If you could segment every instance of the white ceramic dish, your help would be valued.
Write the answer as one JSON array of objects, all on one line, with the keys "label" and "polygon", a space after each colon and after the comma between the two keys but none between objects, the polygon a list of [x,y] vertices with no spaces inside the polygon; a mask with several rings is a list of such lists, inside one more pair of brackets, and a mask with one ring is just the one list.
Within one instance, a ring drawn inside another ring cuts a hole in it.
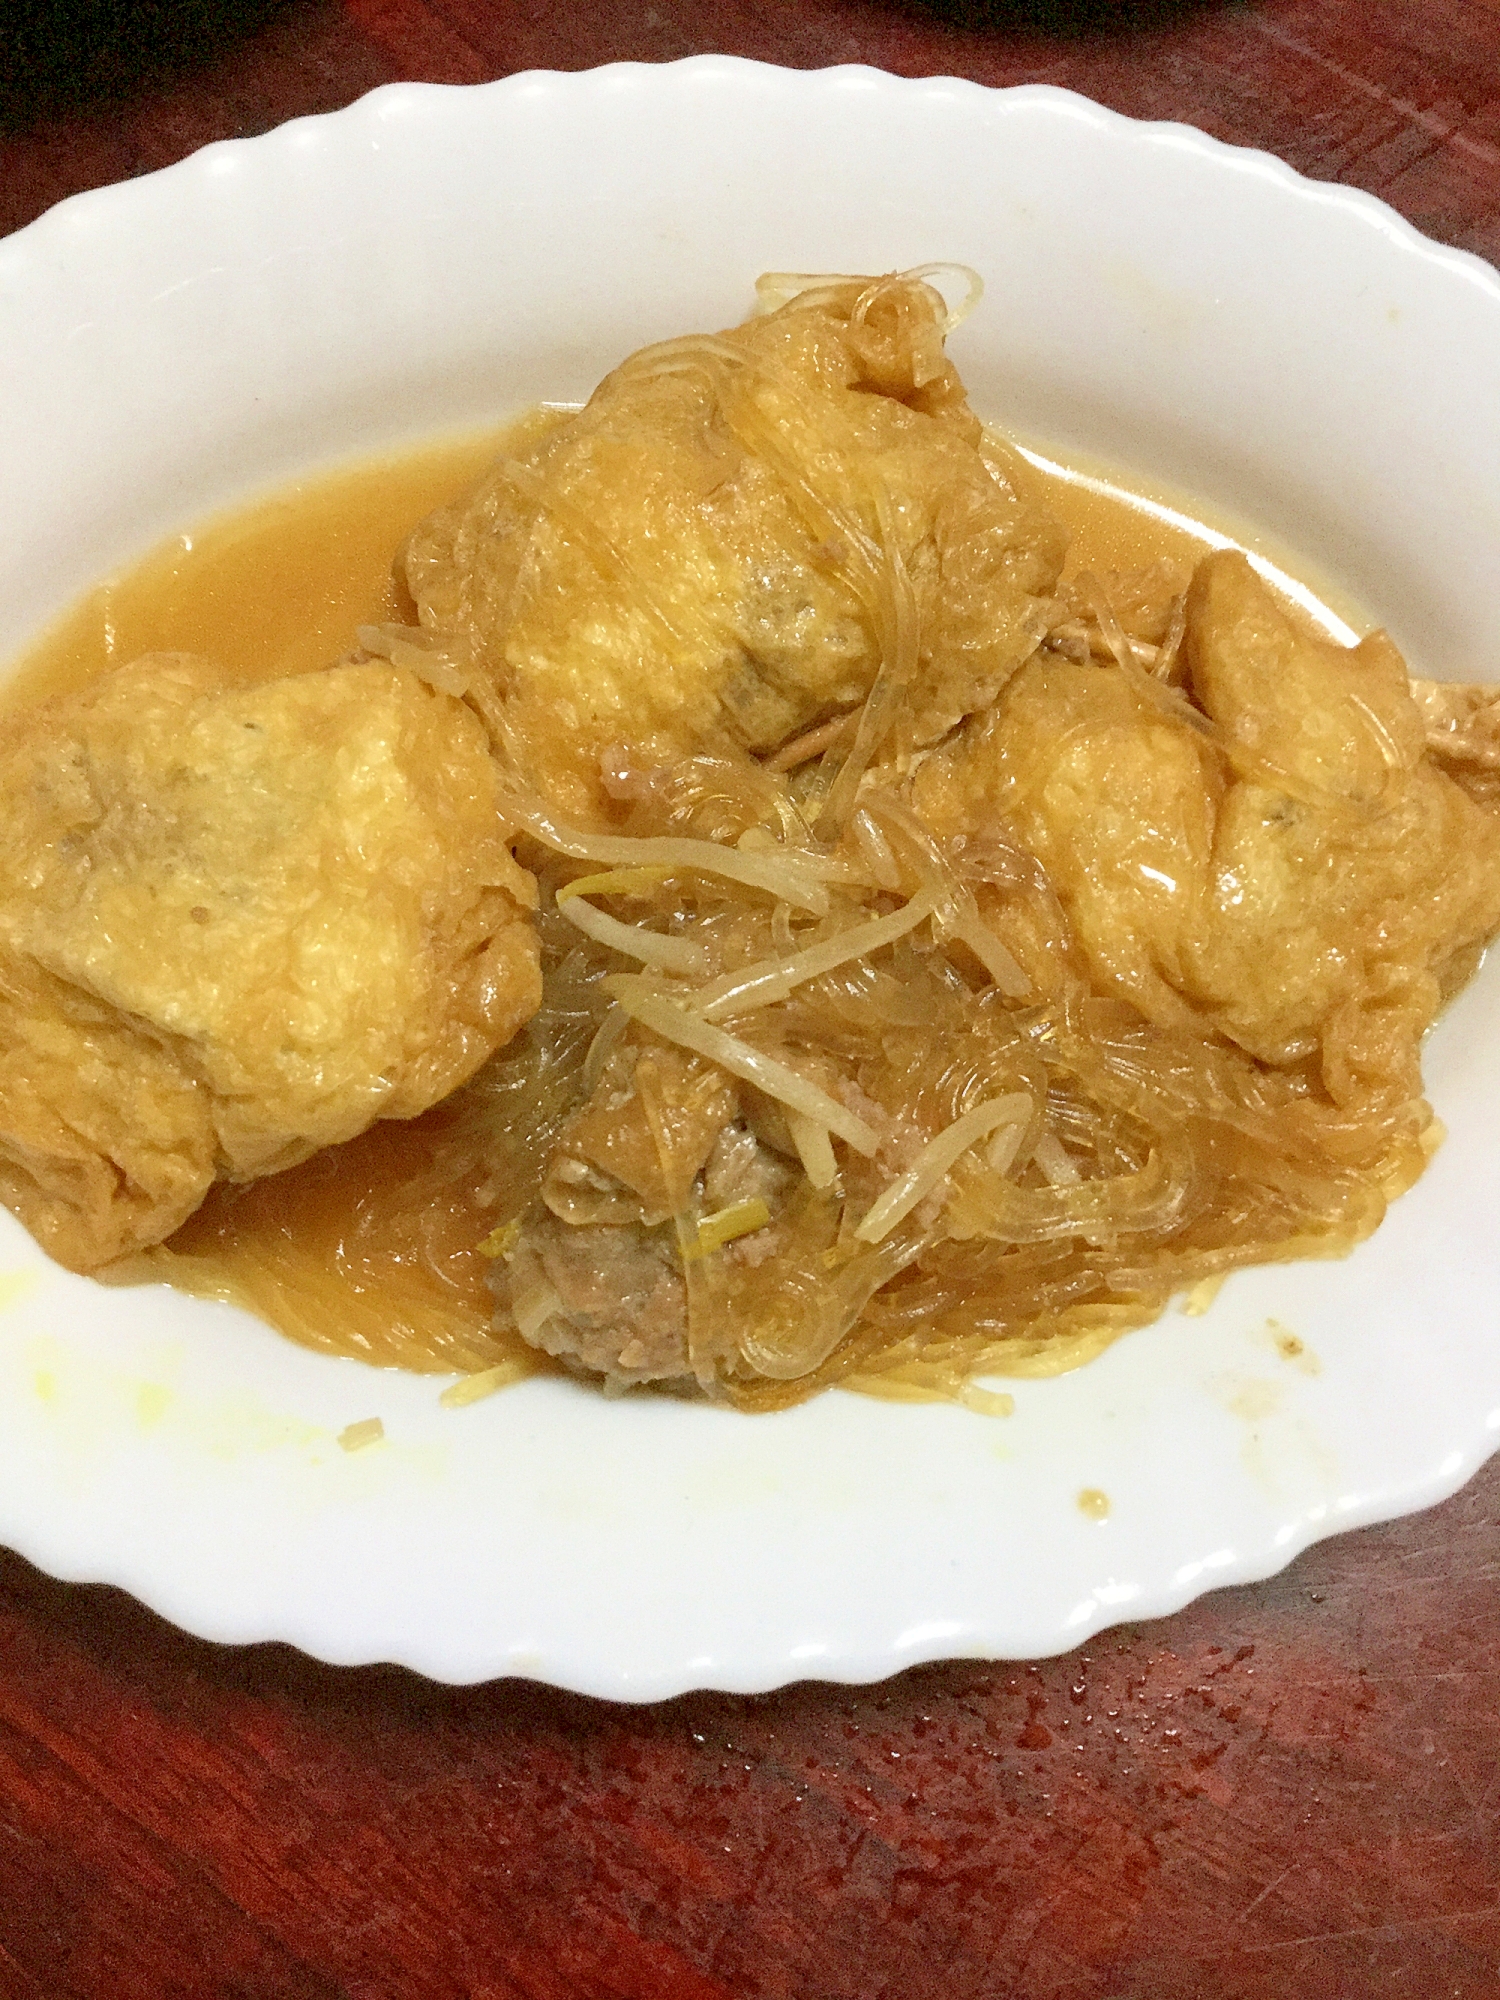
[{"label": "white ceramic dish", "polygon": [[[1133,467],[1295,547],[1397,636],[1423,671],[1483,678],[1500,658],[1500,280],[1476,260],[1430,245],[1381,205],[1177,127],[1134,125],[1069,94],[699,60],[667,68],[521,77],[469,92],[402,86],[251,142],[213,147],[165,174],[70,201],[0,248],[0,658],[87,585],[170,530],[306,467],[586,390],[637,343],[740,316],[761,268],[864,270],[951,258],[980,268],[990,293],[955,347],[979,408],[1031,436]],[[834,1396],[771,1420],[646,1400],[617,1405],[556,1382],[534,1382],[460,1413],[438,1408],[435,1383],[312,1357],[241,1316],[159,1292],[110,1293],[49,1268],[14,1224],[0,1229],[0,1537],[56,1575],[117,1582],[189,1629],[220,1640],[285,1639],[331,1661],[396,1660],[452,1681],[516,1672],[604,1695],[652,1698],[697,1685],[758,1689],[803,1676],[866,1680],[933,1656],[1045,1654],[1115,1621],[1170,1611],[1208,1586],[1266,1575],[1316,1536],[1432,1502],[1457,1486],[1500,1440],[1500,1234],[1492,1219],[1500,1112],[1500,967],[1489,968],[1432,1038],[1428,1080],[1452,1135],[1427,1178],[1352,1261],[1242,1275],[1202,1320],[1170,1315],[1070,1379],[1018,1385],[1011,1419]],[[380,1414],[388,1442],[350,1456],[335,1441],[345,1423]],[[1280,1357],[1273,1320],[1306,1343],[1300,1363]],[[1103,1524],[1078,1508],[1082,1488],[1110,1496]]]}]

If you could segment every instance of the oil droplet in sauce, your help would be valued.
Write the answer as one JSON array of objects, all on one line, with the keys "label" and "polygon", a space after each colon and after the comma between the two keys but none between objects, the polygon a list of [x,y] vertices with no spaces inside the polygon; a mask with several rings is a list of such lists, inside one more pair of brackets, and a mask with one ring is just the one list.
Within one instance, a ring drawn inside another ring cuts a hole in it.
[{"label": "oil droplet in sauce", "polygon": [[[471,1399],[520,1375],[555,1366],[510,1332],[493,1328],[482,1243],[508,1218],[500,1191],[520,1177],[494,1155],[483,1073],[442,1105],[408,1123],[387,1122],[288,1171],[242,1187],[220,1185],[170,1242],[106,1273],[112,1282],[167,1281],[193,1293],[238,1303],[307,1345],[388,1365],[476,1377]],[[463,494],[503,447],[521,448],[567,414],[543,409],[504,427],[307,477],[265,498],[192,527],[87,594],[11,669],[0,702],[11,713],[45,696],[78,690],[114,666],[155,650],[190,651],[221,662],[228,683],[314,670],[348,653],[359,625],[414,618],[414,609],[392,565],[409,532],[433,509]],[[1069,570],[1136,568],[1163,556],[1190,563],[1234,538],[1114,476],[1028,451],[1039,489],[1073,532]],[[1350,629],[1286,571],[1252,549],[1257,564],[1281,593],[1330,633],[1351,638]],[[1106,1518],[1108,1497],[1088,1488],[1077,1502],[1090,1519]]]},{"label": "oil droplet in sauce", "polygon": [[1108,1518],[1111,1510],[1111,1503],[1108,1496],[1102,1490],[1095,1488],[1084,1488],[1078,1493],[1076,1503],[1080,1511],[1089,1519],[1096,1522],[1102,1522]]}]

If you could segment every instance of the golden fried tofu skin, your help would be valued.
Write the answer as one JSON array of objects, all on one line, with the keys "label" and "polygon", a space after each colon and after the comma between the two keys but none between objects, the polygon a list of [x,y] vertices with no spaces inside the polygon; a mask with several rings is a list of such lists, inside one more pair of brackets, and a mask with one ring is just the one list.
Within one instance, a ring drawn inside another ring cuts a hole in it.
[{"label": "golden fried tofu skin", "polygon": [[[984,434],[942,349],[947,310],[937,292],[913,277],[827,281],[739,328],[643,350],[607,377],[586,406],[519,455],[503,460],[468,499],[431,517],[407,545],[404,570],[427,636],[451,655],[521,766],[560,812],[585,817],[610,810],[600,759],[666,766],[717,739],[765,753],[821,723],[854,719],[879,679],[882,709],[913,746],[931,743],[994,697],[1041,640],[1065,549],[1065,531],[1028,493],[1025,463]],[[879,731],[869,726],[859,754],[866,761]]]},{"label": "golden fried tofu skin", "polygon": [[280,1170],[385,1118],[409,1118],[449,1094],[535,1011],[541,995],[537,950],[528,916],[535,885],[509,854],[485,730],[465,705],[386,663],[340,666],[271,683],[227,688],[221,669],[185,655],[154,655],[5,723],[0,755],[0,1196],[59,1261],[83,1271],[166,1236],[192,1212],[216,1177],[243,1181]]},{"label": "golden fried tofu skin", "polygon": [[929,821],[972,834],[1001,817],[1041,863],[1068,917],[1091,981],[1163,1027],[1214,1030],[1268,1065],[1314,1064],[1334,1102],[1420,1096],[1419,1039],[1500,921],[1500,824],[1425,753],[1425,725],[1397,650],[1379,633],[1348,649],[1308,635],[1293,624],[1241,554],[1225,552],[1204,559],[1187,594],[1183,691],[1113,668],[1044,656],[1018,673],[993,711],[933,758],[919,776],[919,798]]},{"label": "golden fried tofu skin", "polygon": [[1227,550],[1201,561],[1186,596],[1185,662],[1193,697],[1216,725],[1235,772],[1323,811],[1343,804],[1374,809],[1394,801],[1425,749],[1425,724],[1412,695],[1404,661],[1387,635],[1377,631],[1350,649],[1328,642],[1296,627],[1242,554]]},{"label": "golden fried tofu skin", "polygon": [[1500,773],[1500,688],[1485,684],[1451,684],[1418,679],[1410,684],[1426,729],[1427,746],[1435,757],[1486,795],[1493,793],[1496,775]]}]

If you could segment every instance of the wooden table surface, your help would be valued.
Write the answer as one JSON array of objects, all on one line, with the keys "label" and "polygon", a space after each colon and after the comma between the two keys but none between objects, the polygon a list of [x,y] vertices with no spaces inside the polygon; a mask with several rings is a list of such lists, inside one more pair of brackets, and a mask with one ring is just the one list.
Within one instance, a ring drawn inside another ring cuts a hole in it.
[{"label": "wooden table surface", "polygon": [[[113,1589],[63,1586],[0,1554],[0,1996],[334,2000],[341,1995],[500,2000],[943,2000],[1500,1995],[1500,1462],[1441,1509],[1317,1547],[1269,1584],[1215,1593],[1174,1619],[1108,1632],[1082,1652],[1036,1664],[931,1666],[863,1691],[803,1684],[760,1699],[696,1695],[644,1710],[610,1706],[514,1682],[450,1691],[396,1669],[329,1670],[278,1646],[227,1650],[184,1637]],[[1180,119],[1381,195],[1433,236],[1500,260],[1500,0],[1263,0],[1250,5],[981,4],[927,0],[240,0],[235,18],[206,26],[192,0],[35,0],[0,21],[0,233],[71,192],[164,165],[203,143],[329,109],[396,77],[470,83],[519,69],[724,51],[805,66],[858,60],[901,72],[1068,85],[1136,116]]]}]

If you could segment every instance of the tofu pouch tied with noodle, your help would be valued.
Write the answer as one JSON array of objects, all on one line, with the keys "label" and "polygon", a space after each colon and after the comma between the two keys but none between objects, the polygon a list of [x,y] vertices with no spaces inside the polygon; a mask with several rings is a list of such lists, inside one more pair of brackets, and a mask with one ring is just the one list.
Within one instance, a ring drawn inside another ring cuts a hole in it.
[{"label": "tofu pouch tied with noodle", "polygon": [[85,1271],[169,1235],[198,1205],[215,1179],[248,1180],[282,1169],[385,1118],[408,1118],[451,1093],[533,1012],[541,995],[536,944],[526,913],[535,890],[508,850],[483,728],[459,702],[383,662],[345,666],[237,689],[210,662],[158,654],[117,670],[80,695],[60,697],[6,723],[0,753],[0,1192],[47,1250]]}]

